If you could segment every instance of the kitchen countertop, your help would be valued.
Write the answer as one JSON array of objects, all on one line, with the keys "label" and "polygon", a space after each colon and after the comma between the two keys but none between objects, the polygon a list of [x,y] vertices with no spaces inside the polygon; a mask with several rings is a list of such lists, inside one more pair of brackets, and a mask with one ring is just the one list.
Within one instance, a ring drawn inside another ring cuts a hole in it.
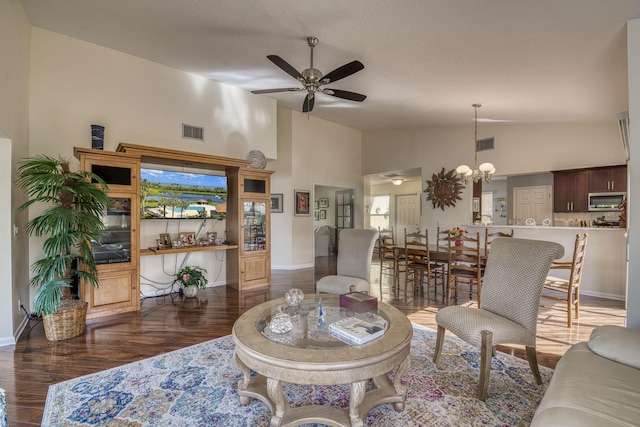
[{"label": "kitchen countertop", "polygon": [[470,224],[462,227],[469,227],[499,229],[501,228],[506,229],[531,229],[554,230],[576,230],[599,231],[622,231],[626,232],[628,230],[626,228],[614,227],[587,227],[565,226],[544,226],[540,225],[536,226],[518,225],[484,225]]}]

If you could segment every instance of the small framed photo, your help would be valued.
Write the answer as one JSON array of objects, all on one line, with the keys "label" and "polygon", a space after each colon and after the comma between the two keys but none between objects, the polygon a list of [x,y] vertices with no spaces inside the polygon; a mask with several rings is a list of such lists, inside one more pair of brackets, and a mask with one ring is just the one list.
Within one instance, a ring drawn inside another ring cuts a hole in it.
[{"label": "small framed photo", "polygon": [[326,210],[321,210],[319,211],[320,215],[319,215],[322,220],[326,219]]},{"label": "small framed photo", "polygon": [[206,235],[207,235],[207,240],[215,240],[217,237],[217,232],[213,231],[208,231]]},{"label": "small framed photo", "polygon": [[163,249],[167,249],[172,248],[172,242],[171,237],[169,233],[162,233],[158,236],[160,236],[160,240],[163,246]]},{"label": "small framed photo", "polygon": [[295,209],[294,214],[296,216],[310,216],[310,191],[306,190],[294,190]]},{"label": "small framed photo", "polygon": [[157,246],[157,250],[163,250],[164,248],[164,244],[162,239],[156,239]]},{"label": "small framed photo", "polygon": [[479,212],[480,210],[480,198],[478,197],[474,197],[473,200],[473,212]]},{"label": "small framed photo", "polygon": [[329,206],[329,202],[328,198],[320,198],[319,201],[319,207],[322,208],[328,208]]},{"label": "small framed photo", "polygon": [[318,201],[314,201],[314,210],[317,210],[319,207],[319,203]]},{"label": "small framed photo", "polygon": [[283,194],[271,194],[271,213],[282,213],[283,211]]},{"label": "small framed photo", "polygon": [[314,214],[314,221],[319,221],[319,211],[315,211]]},{"label": "small framed photo", "polygon": [[190,246],[195,245],[196,241],[195,236],[195,232],[184,232],[179,234],[179,238],[180,240],[184,246]]}]

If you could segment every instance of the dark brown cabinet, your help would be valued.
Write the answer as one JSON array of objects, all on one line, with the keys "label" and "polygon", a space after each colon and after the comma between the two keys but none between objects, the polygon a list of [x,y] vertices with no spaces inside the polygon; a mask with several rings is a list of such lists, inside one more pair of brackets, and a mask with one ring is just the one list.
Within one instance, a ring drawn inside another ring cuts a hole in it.
[{"label": "dark brown cabinet", "polygon": [[587,170],[582,170],[578,171],[563,171],[553,172],[554,180],[554,212],[588,212],[588,206],[589,180],[589,174]]},{"label": "dark brown cabinet", "polygon": [[627,192],[627,165],[620,165],[618,166],[589,169],[589,192],[593,193],[604,192]]}]

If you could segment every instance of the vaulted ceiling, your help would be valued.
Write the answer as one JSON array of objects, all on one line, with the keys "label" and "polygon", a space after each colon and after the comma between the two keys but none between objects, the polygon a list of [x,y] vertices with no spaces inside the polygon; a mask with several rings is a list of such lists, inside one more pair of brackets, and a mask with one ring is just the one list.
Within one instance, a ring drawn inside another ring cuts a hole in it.
[{"label": "vaulted ceiling", "polygon": [[[473,103],[481,103],[480,119],[522,124],[600,122],[615,121],[616,113],[627,109],[626,21],[640,17],[640,0],[313,0],[218,0],[214,1],[192,0],[21,0],[33,25],[242,88],[252,90],[301,86],[298,82],[266,58],[276,54],[300,71],[309,67],[308,35],[320,38],[314,53],[314,67],[325,73],[356,59],[364,63],[365,69],[325,87],[366,94],[365,102],[352,102],[319,93],[311,115],[362,130],[461,126],[473,124]],[[275,98],[281,106],[301,110],[305,92],[286,92],[266,95]]]}]

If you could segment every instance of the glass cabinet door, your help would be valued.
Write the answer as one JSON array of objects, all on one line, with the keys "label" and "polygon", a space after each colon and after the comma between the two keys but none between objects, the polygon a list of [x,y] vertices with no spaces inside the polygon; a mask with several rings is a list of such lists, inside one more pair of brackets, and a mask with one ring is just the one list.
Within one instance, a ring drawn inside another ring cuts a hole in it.
[{"label": "glass cabinet door", "polygon": [[266,250],[266,202],[262,202],[244,201],[243,206],[244,247],[244,251]]},{"label": "glass cabinet door", "polygon": [[106,214],[103,218],[105,229],[101,241],[92,241],[92,252],[95,264],[107,264],[131,262],[131,198],[110,197],[110,202]]}]

